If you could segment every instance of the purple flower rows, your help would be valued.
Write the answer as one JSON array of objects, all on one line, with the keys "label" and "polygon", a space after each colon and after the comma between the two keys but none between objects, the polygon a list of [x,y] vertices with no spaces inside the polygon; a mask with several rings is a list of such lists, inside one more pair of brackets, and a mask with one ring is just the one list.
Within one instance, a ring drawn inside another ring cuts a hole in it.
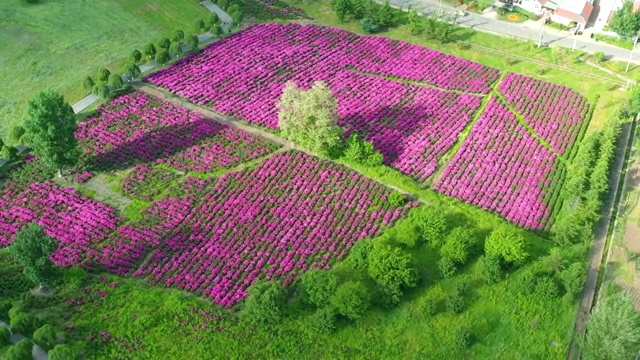
[{"label": "purple flower rows", "polygon": [[[386,188],[338,165],[295,152],[290,152],[272,157],[255,170],[226,174],[214,184],[200,184],[209,187],[204,196],[187,196],[188,215],[151,255],[150,259],[134,274],[138,276],[150,276],[153,282],[201,293],[222,306],[231,306],[246,297],[248,286],[260,279],[283,278],[286,286],[300,274],[314,267],[327,268],[331,259],[342,259],[357,239],[377,235],[381,225],[392,225],[413,203],[397,208],[386,202],[389,192]],[[168,202],[160,204],[166,218],[181,217],[186,211],[174,210]]]},{"label": "purple flower rows", "polygon": [[476,205],[486,210],[496,212],[508,220],[527,228],[539,229],[550,214],[544,202],[545,189],[551,185],[551,175],[557,157],[542,145],[521,126],[513,114],[499,101],[493,98],[454,158],[445,169],[442,175],[434,187],[437,191]]},{"label": "purple flower rows", "polygon": [[118,97],[99,109],[99,115],[79,125],[76,135],[87,157],[98,167],[107,167],[136,160],[163,163],[184,171],[211,171],[219,167],[228,167],[272,152],[276,147],[239,130],[218,123],[188,110],[137,92]]},{"label": "purple flower rows", "polygon": [[341,30],[311,26],[270,24],[253,27],[207,48],[200,54],[150,76],[148,80],[202,105],[210,105],[218,111],[272,128],[277,128],[278,119],[276,105],[286,82],[290,80],[305,88],[318,80],[326,81],[337,99],[341,121],[347,132],[357,131],[365,135],[385,157],[387,163],[422,182],[435,171],[438,159],[455,143],[458,134],[468,122],[473,112],[481,104],[478,96],[448,92],[389,80],[381,77],[365,75],[348,68],[356,67],[358,71],[376,72],[414,80],[427,81],[448,89],[467,89],[473,92],[486,92],[499,75],[497,71],[467,61],[415,46],[382,38],[361,37]]},{"label": "purple flower rows", "polygon": [[531,128],[540,136],[547,141],[556,152],[564,153],[574,142],[589,108],[586,98],[568,88],[547,82],[537,80],[521,75],[509,73],[502,82],[499,89],[504,95],[510,105],[514,106],[515,110],[522,114]]},{"label": "purple flower rows", "polygon": [[[301,273],[315,267],[328,268],[330,260],[343,258],[357,240],[378,234],[382,226],[392,226],[415,202],[397,208],[386,201],[391,192],[381,185],[339,165],[296,152],[289,152],[271,157],[256,169],[229,173],[216,180],[202,180],[187,176],[182,185],[184,197],[166,197],[152,202],[151,207],[143,210],[144,219],[131,223],[124,223],[111,207],[83,196],[73,189],[60,187],[52,183],[32,184],[24,191],[5,189],[0,198],[0,246],[7,246],[14,235],[25,224],[34,221],[43,226],[48,234],[60,240],[61,245],[51,259],[61,266],[81,265],[89,269],[103,269],[119,275],[147,276],[152,282],[200,293],[222,306],[231,306],[246,297],[246,288],[259,279],[281,279],[288,285]],[[145,257],[148,261],[140,265]]]}]

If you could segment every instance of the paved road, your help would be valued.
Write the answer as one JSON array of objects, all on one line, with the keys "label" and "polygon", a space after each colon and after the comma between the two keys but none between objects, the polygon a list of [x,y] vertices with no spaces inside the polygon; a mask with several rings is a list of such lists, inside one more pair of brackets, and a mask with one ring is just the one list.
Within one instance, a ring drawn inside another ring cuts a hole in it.
[{"label": "paved road", "polygon": [[[529,21],[523,24],[513,23],[492,19],[490,14],[484,15],[473,13],[466,11],[467,15],[456,20],[459,25],[485,32],[513,37],[526,40],[538,41],[540,36],[542,21],[533,22]],[[608,56],[621,61],[629,60],[630,51],[590,39],[587,35],[580,35],[576,37],[567,31],[561,31],[545,26],[543,33],[543,43],[548,46],[554,45],[572,49],[575,39],[577,49],[588,53],[603,52]],[[406,9],[411,4],[418,9],[427,14],[438,11],[440,5],[437,0],[390,0],[392,5]],[[445,14],[451,15],[462,8],[443,3],[442,10]],[[632,62],[640,64],[640,51],[632,56]]]}]

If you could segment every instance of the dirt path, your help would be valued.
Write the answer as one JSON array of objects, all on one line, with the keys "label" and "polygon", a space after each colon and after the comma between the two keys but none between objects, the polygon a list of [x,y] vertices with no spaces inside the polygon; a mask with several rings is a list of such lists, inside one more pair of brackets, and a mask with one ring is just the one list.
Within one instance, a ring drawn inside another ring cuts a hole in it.
[{"label": "dirt path", "polygon": [[621,132],[611,173],[609,183],[608,196],[604,204],[604,209],[603,214],[596,226],[594,234],[595,240],[589,252],[589,265],[586,282],[583,291],[578,311],[574,329],[574,338],[570,347],[567,358],[571,360],[579,358],[580,352],[576,341],[577,335],[583,334],[587,320],[593,305],[597,293],[598,279],[603,263],[607,239],[612,219],[615,219],[614,208],[614,203],[620,183],[626,152],[629,145],[631,130],[635,123],[634,121],[633,125],[624,126]]},{"label": "dirt path", "polygon": [[[241,130],[271,142],[281,145],[285,150],[292,149],[317,157],[318,155],[306,149],[298,147],[290,141],[263,129],[221,114],[210,109],[194,104],[176,96],[163,89],[147,83],[136,82],[131,85],[137,90],[165,100],[171,103],[188,109],[221,123]],[[369,177],[373,180],[404,195],[412,201],[417,201],[424,204],[429,204],[426,200],[419,197],[392,184],[376,179]],[[357,170],[343,163],[342,165],[354,171],[358,172]]]},{"label": "dirt path", "polygon": [[106,175],[101,173],[96,176],[88,181],[84,184],[87,188],[96,192],[95,198],[100,201],[112,206],[121,211],[132,201],[128,198],[112,190],[106,180]]}]

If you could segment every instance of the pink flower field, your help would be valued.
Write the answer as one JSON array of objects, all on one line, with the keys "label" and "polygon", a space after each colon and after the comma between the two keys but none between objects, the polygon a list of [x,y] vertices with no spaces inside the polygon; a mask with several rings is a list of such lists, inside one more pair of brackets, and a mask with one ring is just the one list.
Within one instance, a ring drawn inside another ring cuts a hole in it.
[{"label": "pink flower field", "polygon": [[[43,226],[46,232],[60,241],[60,247],[52,256],[53,261],[65,267],[79,265],[92,269],[101,268],[116,274],[148,277],[153,283],[199,293],[224,306],[231,306],[246,297],[246,288],[258,279],[282,279],[286,285],[296,280],[298,275],[314,267],[329,268],[330,261],[343,258],[357,240],[378,235],[383,227],[391,226],[415,204],[411,202],[397,208],[386,201],[391,192],[381,185],[339,165],[296,152],[273,155],[256,169],[228,173],[217,180],[204,180],[188,177],[182,181],[183,197],[165,197],[152,203],[151,207],[143,211],[144,219],[133,223],[125,223],[111,207],[86,197],[72,189],[58,186],[51,182],[30,185],[25,191],[16,191],[9,187],[3,189],[0,199],[0,246],[7,246],[17,231],[29,222],[35,222]],[[147,262],[142,262],[146,255],[150,255]]]},{"label": "pink flower field", "polygon": [[183,171],[197,171],[208,172],[220,167],[229,167],[270,153],[278,147],[273,144],[267,143],[246,133],[206,118],[198,114],[141,93],[135,92],[118,97],[98,109],[98,115],[80,124],[76,132],[77,137],[86,157],[97,167],[102,168],[138,161],[163,163]]},{"label": "pink flower field", "polygon": [[549,215],[549,211],[543,201],[545,193],[544,188],[551,184],[551,175],[557,157],[541,144],[520,125],[513,114],[501,103],[493,98],[456,155],[446,168],[434,188],[447,195],[455,197],[501,215],[506,219],[526,228],[540,228]]}]

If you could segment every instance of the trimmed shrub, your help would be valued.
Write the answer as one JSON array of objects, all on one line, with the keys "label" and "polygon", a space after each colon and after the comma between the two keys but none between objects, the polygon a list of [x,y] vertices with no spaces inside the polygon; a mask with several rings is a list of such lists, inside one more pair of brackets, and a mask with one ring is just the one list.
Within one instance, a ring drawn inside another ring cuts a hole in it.
[{"label": "trimmed shrub", "polygon": [[10,330],[6,328],[2,327],[0,327],[0,348],[1,348],[10,344],[11,334]]},{"label": "trimmed shrub", "polygon": [[353,320],[360,318],[368,309],[371,301],[369,291],[363,283],[355,281],[350,281],[341,285],[336,291],[334,295],[331,299],[331,303],[341,315]]},{"label": "trimmed shrub", "polygon": [[34,343],[35,343],[42,347],[43,349],[48,350],[52,349],[56,345],[57,339],[57,333],[54,327],[48,324],[45,324],[34,332],[32,339]]},{"label": "trimmed shrub", "polygon": [[335,292],[338,286],[338,277],[333,272],[325,270],[312,270],[302,275],[301,280],[301,286],[305,293],[308,301],[318,307],[322,307],[329,303],[330,298]]},{"label": "trimmed shrub", "polygon": [[17,343],[9,347],[5,354],[3,359],[8,360],[32,360],[33,343],[27,339],[22,339]]},{"label": "trimmed shrub", "polygon": [[317,333],[330,333],[334,331],[336,327],[335,322],[335,313],[333,309],[329,307],[319,308],[311,317],[310,320],[310,326],[313,331]]}]

